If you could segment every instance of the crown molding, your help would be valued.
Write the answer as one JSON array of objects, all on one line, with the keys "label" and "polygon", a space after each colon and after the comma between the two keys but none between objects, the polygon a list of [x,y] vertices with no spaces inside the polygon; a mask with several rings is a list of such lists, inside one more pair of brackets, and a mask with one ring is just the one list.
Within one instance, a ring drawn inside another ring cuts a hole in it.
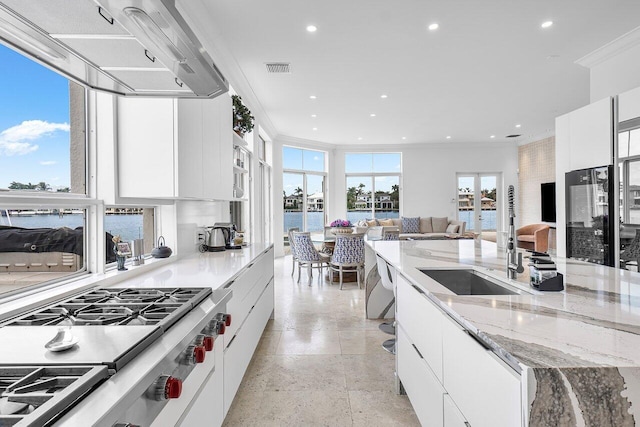
[{"label": "crown molding", "polygon": [[577,60],[573,62],[587,68],[591,68],[604,62],[614,57],[627,50],[640,44],[640,26],[634,29],[599,48]]}]

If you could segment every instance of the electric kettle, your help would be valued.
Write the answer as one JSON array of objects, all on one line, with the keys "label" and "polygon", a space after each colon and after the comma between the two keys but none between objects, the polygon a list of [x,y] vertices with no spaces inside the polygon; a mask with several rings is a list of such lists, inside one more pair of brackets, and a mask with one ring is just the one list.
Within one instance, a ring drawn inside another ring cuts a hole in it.
[{"label": "electric kettle", "polygon": [[208,240],[207,245],[209,251],[224,251],[227,242],[229,238],[229,230],[224,227],[215,226],[210,228],[208,235]]}]

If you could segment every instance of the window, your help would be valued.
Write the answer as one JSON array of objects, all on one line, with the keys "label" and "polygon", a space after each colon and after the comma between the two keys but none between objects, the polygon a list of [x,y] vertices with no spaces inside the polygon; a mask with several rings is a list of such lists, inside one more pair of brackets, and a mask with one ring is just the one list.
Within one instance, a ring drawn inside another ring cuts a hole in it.
[{"label": "window", "polygon": [[310,231],[313,237],[324,235],[324,227],[327,221],[325,216],[326,208],[326,193],[325,189],[326,173],[326,153],[319,151],[284,146],[283,151],[283,190],[284,228],[285,234],[291,228],[297,228],[302,231]]},{"label": "window", "polygon": [[381,219],[399,217],[400,195],[401,159],[401,153],[346,153],[345,158],[346,186],[347,190],[347,219],[354,223],[361,220],[374,218]]},{"label": "window", "polygon": [[85,89],[26,57],[0,45],[0,156],[0,294],[60,279],[80,271],[86,271],[87,207],[93,203],[85,197],[86,185]]},{"label": "window", "polygon": [[[115,236],[120,236],[122,242],[131,242],[138,239],[143,239],[144,243],[143,247],[144,251],[142,255],[146,255],[150,254],[154,247],[156,242],[155,233],[155,208],[113,206],[105,208],[104,224],[105,236],[105,264],[116,263],[115,254],[113,250],[112,238]],[[133,248],[135,245],[129,245]]]},{"label": "window", "polygon": [[618,138],[618,148],[620,175],[620,192],[621,216],[624,224],[627,226],[631,225],[640,227],[640,127],[620,132]]}]

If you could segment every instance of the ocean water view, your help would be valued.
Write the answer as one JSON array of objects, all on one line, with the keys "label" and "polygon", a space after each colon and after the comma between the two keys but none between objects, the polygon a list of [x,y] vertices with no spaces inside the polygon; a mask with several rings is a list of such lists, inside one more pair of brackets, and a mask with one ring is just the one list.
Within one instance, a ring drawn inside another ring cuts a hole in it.
[{"label": "ocean water view", "polygon": [[[82,214],[66,214],[62,216],[54,214],[51,215],[10,216],[11,225],[6,216],[0,216],[0,225],[28,228],[53,228],[66,227],[74,229],[83,225],[84,220]],[[124,241],[130,241],[142,237],[143,229],[143,215],[139,214],[119,214],[117,215],[105,215],[104,220],[104,226],[105,230],[113,235],[119,234]]]},{"label": "ocean water view", "polygon": [[[324,212],[307,212],[307,231],[314,232],[323,231],[324,223]],[[284,212],[284,232],[293,227],[303,228],[303,212]],[[496,230],[497,216],[495,210],[484,210],[482,213],[482,230],[487,231]],[[353,223],[363,219],[371,219],[371,211],[351,211],[347,213],[347,219]],[[466,228],[471,230],[475,229],[473,211],[459,211],[459,219],[467,223]],[[393,218],[397,218],[400,216],[398,211],[380,211],[375,213],[378,219]],[[335,220],[337,218],[330,218],[328,222]]]}]

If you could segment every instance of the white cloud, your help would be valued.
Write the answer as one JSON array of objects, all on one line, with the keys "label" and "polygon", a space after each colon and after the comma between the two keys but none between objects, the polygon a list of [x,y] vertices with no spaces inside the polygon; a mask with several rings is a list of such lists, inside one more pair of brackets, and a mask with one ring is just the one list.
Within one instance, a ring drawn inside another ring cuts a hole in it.
[{"label": "white cloud", "polygon": [[321,159],[317,156],[315,156],[314,155],[313,160],[317,161]]},{"label": "white cloud", "polygon": [[56,164],[58,162],[54,161],[41,161],[40,164],[41,165],[45,166],[52,165]]},{"label": "white cloud", "polygon": [[52,123],[40,120],[24,121],[18,125],[11,127],[0,132],[0,155],[12,156],[13,155],[22,155],[30,153],[37,150],[40,147],[32,142],[57,131],[69,132],[70,128],[69,124],[65,123]]}]

